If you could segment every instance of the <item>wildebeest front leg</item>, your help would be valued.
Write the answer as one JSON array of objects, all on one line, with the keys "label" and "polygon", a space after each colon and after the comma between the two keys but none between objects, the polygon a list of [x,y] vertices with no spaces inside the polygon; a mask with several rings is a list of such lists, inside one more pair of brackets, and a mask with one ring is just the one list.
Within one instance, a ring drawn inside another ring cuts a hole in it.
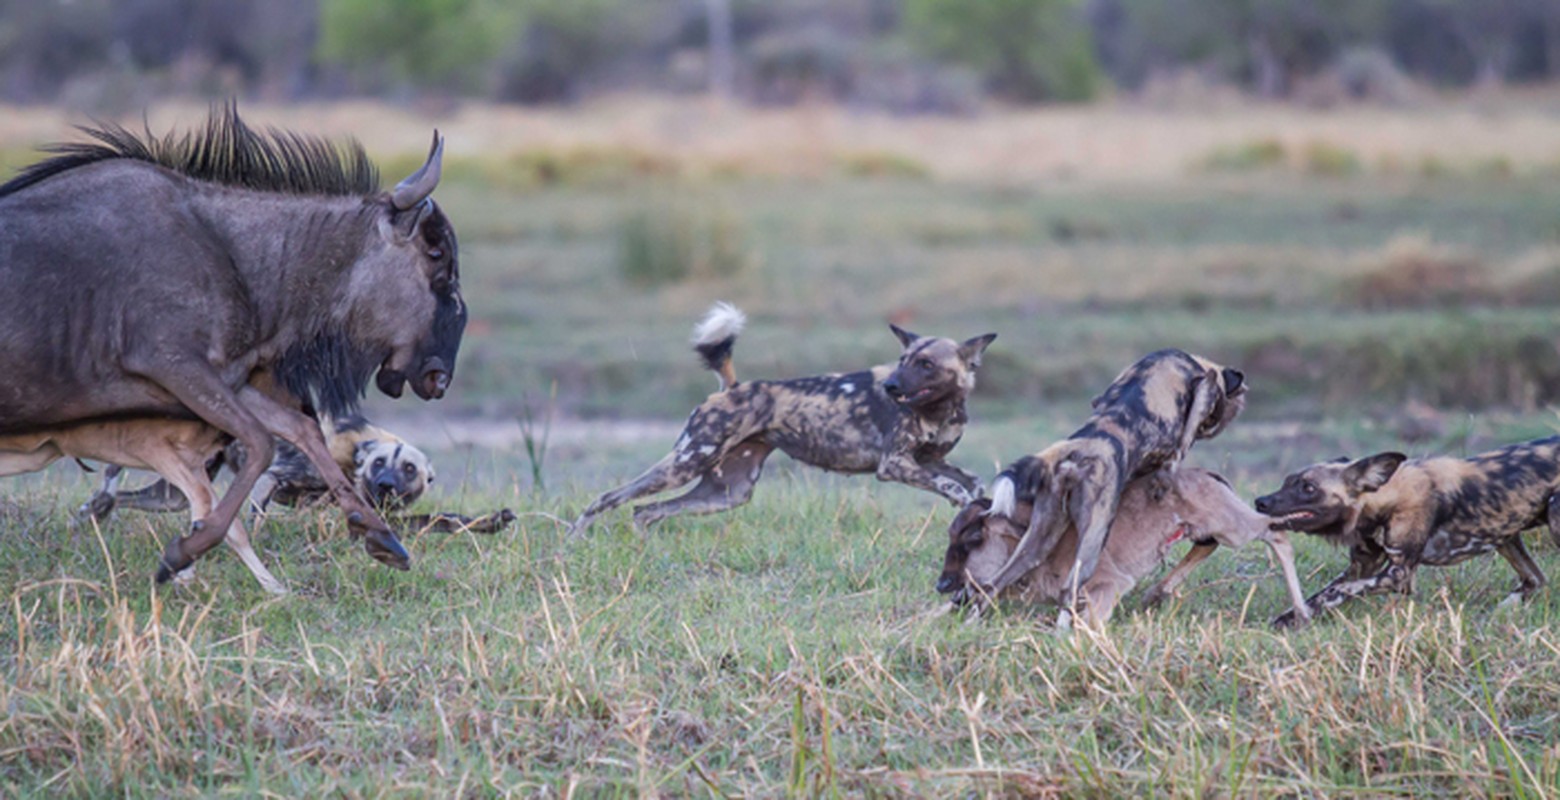
[{"label": "wildebeest front leg", "polygon": [[1508,539],[1496,548],[1497,552],[1506,559],[1519,576],[1519,585],[1505,598],[1501,602],[1500,606],[1509,606],[1523,602],[1534,592],[1543,587],[1547,582],[1545,576],[1526,550],[1519,533]]},{"label": "wildebeest front leg", "polygon": [[633,516],[635,526],[647,528],[663,519],[680,514],[709,514],[741,506],[751,499],[754,487],[761,475],[764,462],[774,447],[756,438],[741,443],[704,472],[699,482],[692,490],[678,497],[645,505],[635,509]]},{"label": "wildebeest front leg", "polygon": [[[269,464],[274,452],[272,438],[264,425],[239,399],[236,393],[208,368],[197,367],[159,373],[148,371],[144,374],[169,391],[177,400],[207,423],[233,436],[244,448],[249,457],[226,492],[211,513],[194,523],[188,536],[171,540],[166,547],[157,574],[157,582],[166,582],[223,539],[252,487]],[[174,366],[189,365],[191,360],[182,357],[170,360]]]},{"label": "wildebeest front leg", "polygon": [[[352,536],[365,536],[365,548],[375,560],[397,569],[409,570],[410,557],[387,524],[366,500],[360,496],[329,452],[318,423],[296,410],[281,404],[257,389],[247,386],[240,391],[240,399],[258,418],[270,432],[292,444],[305,455],[326,484],[334,500],[345,514]],[[252,450],[246,453],[244,469],[249,470],[258,460]],[[261,470],[270,466],[271,458],[268,452]],[[246,497],[254,485],[253,481],[245,487]]]},{"label": "wildebeest front leg", "polygon": [[1162,579],[1147,590],[1142,602],[1145,607],[1156,607],[1168,598],[1174,596],[1176,590],[1196,566],[1216,551],[1219,545],[1216,541],[1209,540],[1205,542],[1196,542],[1179,563]]},{"label": "wildebeest front leg", "polygon": [[966,473],[950,467],[950,471],[936,470],[931,465],[918,462],[908,452],[896,451],[885,455],[880,461],[875,475],[880,481],[897,482],[935,493],[947,499],[955,506],[964,506],[975,499],[974,487],[966,483]]}]

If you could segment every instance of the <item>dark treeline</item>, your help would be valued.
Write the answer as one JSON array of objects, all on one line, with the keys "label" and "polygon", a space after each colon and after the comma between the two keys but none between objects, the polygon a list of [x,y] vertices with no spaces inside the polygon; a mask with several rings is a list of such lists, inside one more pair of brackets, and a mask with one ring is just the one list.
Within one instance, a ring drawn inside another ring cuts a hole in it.
[{"label": "dark treeline", "polygon": [[814,98],[906,111],[960,111],[989,96],[1013,102],[1081,101],[1112,87],[1131,92],[1170,78],[1235,87],[1266,97],[1369,96],[1392,102],[1414,85],[1458,87],[1542,81],[1560,76],[1560,0],[0,0],[0,101],[138,105],[160,94],[247,94],[277,100],[351,96],[465,96],[520,103],[568,102],[616,89],[726,93],[756,103],[789,103]]}]

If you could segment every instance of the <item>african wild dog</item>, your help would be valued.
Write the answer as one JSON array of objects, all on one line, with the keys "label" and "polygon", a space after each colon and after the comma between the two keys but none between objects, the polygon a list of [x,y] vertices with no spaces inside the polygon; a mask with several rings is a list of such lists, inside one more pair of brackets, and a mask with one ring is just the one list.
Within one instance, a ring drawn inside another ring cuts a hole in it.
[{"label": "african wild dog", "polygon": [[[1094,574],[1081,586],[1084,618],[1093,626],[1108,620],[1117,601],[1161,562],[1173,543],[1188,538],[1194,545],[1175,568],[1149,590],[1143,604],[1153,607],[1172,595],[1192,569],[1222,545],[1236,548],[1252,541],[1264,541],[1277,557],[1293,607],[1302,615],[1307,614],[1287,534],[1271,529],[1272,519],[1249,509],[1221,476],[1205,470],[1185,467],[1175,470],[1164,469],[1130,481],[1122,492],[1120,504]],[[980,500],[964,508],[949,528],[950,541],[937,591],[954,594],[954,604],[986,601],[978,588],[990,582],[1003,567],[1025,531],[1032,512],[1032,497],[1019,497],[1012,518],[984,513],[991,501]],[[1007,589],[1024,599],[1065,602],[1069,575],[1078,545],[1077,529],[1070,524],[1048,559]],[[1064,609],[1058,624],[1070,624],[1070,613]]]},{"label": "african wild dog", "polygon": [[700,481],[692,490],[678,497],[635,508],[634,523],[642,528],[678,513],[714,513],[747,503],[767,457],[776,448],[805,463],[841,473],[875,473],[879,480],[900,482],[941,495],[956,504],[965,504],[981,494],[978,477],[943,460],[960,439],[967,419],[965,405],[983,352],[997,334],[978,336],[961,343],[945,338],[923,337],[890,325],[904,348],[898,363],[855,372],[773,381],[737,381],[731,358],[734,343],[746,320],[740,311],[727,303],[717,303],[695,329],[693,343],[705,366],[719,375],[721,388],[693,411],[672,452],[632,482],[599,496],[573,524],[572,532],[583,532],[599,514],[631,500]]},{"label": "african wild dog", "polygon": [[[1503,603],[1519,602],[1546,584],[1546,578],[1525,549],[1520,535],[1526,530],[1546,523],[1552,539],[1560,545],[1560,436],[1511,445],[1468,458],[1437,457],[1409,460],[1402,453],[1384,452],[1352,462],[1344,459],[1313,465],[1286,477],[1279,491],[1256,499],[1256,509],[1279,519],[1286,528],[1324,537],[1328,541],[1350,547],[1352,561],[1344,573],[1306,601],[1314,614],[1361,595],[1390,592],[1411,593],[1415,570],[1420,565],[1445,566],[1495,549],[1516,571],[1520,581]],[[1275,626],[1286,627],[1295,623],[1292,612],[1274,619]]]},{"label": "african wild dog", "polygon": [[1123,371],[1092,405],[1094,415],[1071,437],[1008,466],[993,484],[991,514],[1013,519],[1018,497],[1036,497],[1035,506],[1042,511],[1032,514],[1025,535],[1002,570],[984,587],[989,595],[998,592],[1047,561],[1069,526],[1075,527],[1081,540],[1069,575],[1067,607],[1075,606],[1077,588],[1091,578],[1127,482],[1160,469],[1176,467],[1196,440],[1217,436],[1242,410],[1247,389],[1242,372],[1178,350],[1168,349],[1151,353]]}]

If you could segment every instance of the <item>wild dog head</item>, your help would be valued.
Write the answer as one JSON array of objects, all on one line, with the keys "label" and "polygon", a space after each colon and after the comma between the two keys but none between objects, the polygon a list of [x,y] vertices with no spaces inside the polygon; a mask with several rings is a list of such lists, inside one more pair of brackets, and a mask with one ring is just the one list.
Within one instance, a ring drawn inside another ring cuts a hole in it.
[{"label": "wild dog head", "polygon": [[931,407],[954,398],[965,396],[974,388],[976,371],[979,366],[983,352],[996,337],[995,332],[975,337],[960,343],[948,338],[920,336],[891,324],[890,328],[902,344],[903,350],[897,366],[882,384],[884,389],[896,402],[913,407]]},{"label": "wild dog head", "polygon": [[375,505],[382,508],[398,509],[409,505],[419,499],[434,479],[434,471],[428,458],[421,450],[410,444],[396,439],[367,439],[357,443],[354,453],[354,477],[358,488]]},{"label": "wild dog head", "polygon": [[1404,453],[1384,452],[1351,462],[1346,457],[1313,465],[1287,476],[1279,490],[1256,499],[1254,504],[1257,511],[1275,518],[1274,528],[1327,536],[1348,535],[1355,526],[1368,494],[1376,491],[1387,483],[1406,459]]},{"label": "wild dog head", "polygon": [[[1206,391],[1208,410],[1197,419],[1188,419],[1188,425],[1196,425],[1196,439],[1210,439],[1222,432],[1243,410],[1248,389],[1243,373],[1237,369],[1223,366],[1198,356],[1191,356],[1204,371],[1201,381],[1194,389],[1194,396]],[[1195,401],[1192,408],[1196,409],[1198,405]]]},{"label": "wild dog head", "polygon": [[990,514],[992,500],[982,497],[965,506],[949,526],[949,540],[943,569],[935,588],[940,594],[954,594],[953,601],[961,605],[973,598],[968,579],[973,575],[977,581],[994,576],[1000,571],[1024,534],[1032,513],[1032,506],[1029,502],[1017,503],[1010,515]]}]

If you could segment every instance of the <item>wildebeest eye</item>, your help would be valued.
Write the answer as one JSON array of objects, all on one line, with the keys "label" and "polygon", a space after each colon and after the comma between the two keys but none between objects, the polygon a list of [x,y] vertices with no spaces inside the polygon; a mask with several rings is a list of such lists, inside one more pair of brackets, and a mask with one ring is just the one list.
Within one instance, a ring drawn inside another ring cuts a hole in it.
[{"label": "wildebeest eye", "polygon": [[427,256],[431,259],[437,260],[444,258],[444,251],[440,248],[434,247],[427,250]]}]

